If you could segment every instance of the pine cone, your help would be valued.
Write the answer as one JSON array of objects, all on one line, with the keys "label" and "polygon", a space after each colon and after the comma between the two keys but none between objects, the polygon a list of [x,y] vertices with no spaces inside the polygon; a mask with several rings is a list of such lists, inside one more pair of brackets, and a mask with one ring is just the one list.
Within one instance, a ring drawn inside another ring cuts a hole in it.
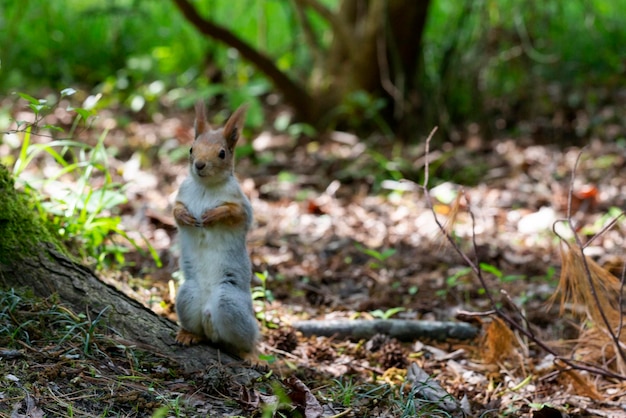
[{"label": "pine cone", "polygon": [[290,353],[297,348],[298,344],[298,338],[294,329],[290,327],[283,327],[278,329],[273,330],[268,337],[267,341],[269,345],[275,347],[276,349]]},{"label": "pine cone", "polygon": [[320,362],[325,361],[329,361],[333,360],[335,356],[333,350],[329,346],[323,345],[322,346],[323,342],[318,341],[317,344],[313,340],[307,347],[306,352],[308,357]]},{"label": "pine cone", "polygon": [[384,369],[388,369],[394,367],[404,369],[408,364],[408,362],[402,346],[397,339],[391,339],[381,347],[380,352],[380,356],[379,360],[381,365]]}]

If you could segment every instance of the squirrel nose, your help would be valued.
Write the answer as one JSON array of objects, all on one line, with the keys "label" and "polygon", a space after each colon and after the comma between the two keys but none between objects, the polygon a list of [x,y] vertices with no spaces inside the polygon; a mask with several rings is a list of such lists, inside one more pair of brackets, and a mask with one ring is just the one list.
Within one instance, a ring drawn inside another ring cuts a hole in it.
[{"label": "squirrel nose", "polygon": [[206,167],[206,163],[204,162],[198,161],[194,163],[197,170],[201,170]]}]

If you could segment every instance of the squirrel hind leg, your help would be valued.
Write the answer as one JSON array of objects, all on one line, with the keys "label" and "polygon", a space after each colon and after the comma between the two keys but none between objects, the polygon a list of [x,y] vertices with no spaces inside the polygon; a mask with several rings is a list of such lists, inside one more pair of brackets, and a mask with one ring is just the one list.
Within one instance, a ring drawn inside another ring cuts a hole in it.
[{"label": "squirrel hind leg", "polygon": [[188,346],[192,345],[197,344],[203,340],[204,340],[204,337],[193,333],[182,328],[180,328],[177,333],[175,338],[176,342],[184,346]]},{"label": "squirrel hind leg", "polygon": [[214,325],[219,333],[219,341],[225,345],[232,348],[230,351],[236,351],[242,358],[254,351],[259,335],[258,325],[255,318],[249,294],[245,295],[243,294],[230,294],[229,297],[223,297],[220,301],[218,310],[215,314],[214,321]]}]

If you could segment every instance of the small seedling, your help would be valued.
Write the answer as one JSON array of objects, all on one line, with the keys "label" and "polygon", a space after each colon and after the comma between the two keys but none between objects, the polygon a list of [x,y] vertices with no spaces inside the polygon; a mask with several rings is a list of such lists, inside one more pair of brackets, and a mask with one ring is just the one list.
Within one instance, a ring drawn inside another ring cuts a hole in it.
[{"label": "small seedling", "polygon": [[505,275],[501,270],[494,266],[490,264],[486,263],[480,263],[480,267],[482,271],[493,274],[497,278],[503,283],[511,282],[524,279],[527,276],[523,275]]},{"label": "small seedling", "polygon": [[387,311],[383,311],[379,309],[372,311],[370,311],[370,313],[373,317],[378,318],[385,320],[389,319],[393,316],[397,314],[406,310],[405,308],[401,307],[394,307],[396,308],[392,308],[385,310]]},{"label": "small seedling", "polygon": [[261,286],[255,286],[252,290],[252,297],[254,304],[261,309],[256,314],[257,319],[261,321],[263,326],[267,328],[275,328],[278,326],[272,322],[268,321],[268,316],[267,303],[270,303],[274,301],[274,296],[267,286],[269,275],[267,271],[261,273],[256,271],[255,275],[261,282]]},{"label": "small seedling", "polygon": [[455,288],[459,284],[459,280],[464,277],[471,273],[471,267],[465,267],[460,269],[452,275],[446,278],[446,288],[437,290],[436,294],[441,297],[445,297],[451,289]]},{"label": "small seedling", "polygon": [[374,269],[378,269],[383,267],[386,260],[393,256],[397,251],[393,248],[389,248],[382,251],[378,251],[374,249],[367,248],[362,245],[358,243],[355,243],[355,246],[358,250],[376,260],[369,263],[369,267]]},{"label": "small seedling", "polygon": [[83,352],[86,355],[90,354],[91,348],[97,335],[96,331],[100,324],[103,314],[108,310],[108,306],[101,310],[93,321],[83,313],[76,315],[64,308],[59,307],[59,310],[50,313],[57,318],[54,324],[62,325],[66,330],[65,335],[59,340],[58,344],[61,345],[67,340],[72,340],[77,338],[82,340]]}]

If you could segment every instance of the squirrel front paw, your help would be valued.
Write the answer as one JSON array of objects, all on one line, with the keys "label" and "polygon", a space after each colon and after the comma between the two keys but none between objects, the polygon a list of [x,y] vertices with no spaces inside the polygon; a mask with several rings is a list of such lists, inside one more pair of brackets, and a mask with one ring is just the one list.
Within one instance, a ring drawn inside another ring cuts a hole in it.
[{"label": "squirrel front paw", "polygon": [[207,209],[202,215],[200,219],[201,224],[206,227],[210,226],[221,218],[223,211],[220,207],[211,209]]},{"label": "squirrel front paw", "polygon": [[174,217],[176,221],[179,225],[194,226],[198,226],[198,222],[194,216],[190,213],[185,205],[181,202],[176,202],[173,212]]},{"label": "squirrel front paw", "polygon": [[196,344],[200,342],[204,339],[203,337],[186,330],[180,327],[175,338],[176,342],[184,346],[188,346]]},{"label": "squirrel front paw", "polygon": [[218,222],[230,225],[234,225],[244,220],[245,218],[245,213],[241,205],[228,202],[214,208],[206,210],[202,215],[200,220],[203,226],[207,227]]}]

